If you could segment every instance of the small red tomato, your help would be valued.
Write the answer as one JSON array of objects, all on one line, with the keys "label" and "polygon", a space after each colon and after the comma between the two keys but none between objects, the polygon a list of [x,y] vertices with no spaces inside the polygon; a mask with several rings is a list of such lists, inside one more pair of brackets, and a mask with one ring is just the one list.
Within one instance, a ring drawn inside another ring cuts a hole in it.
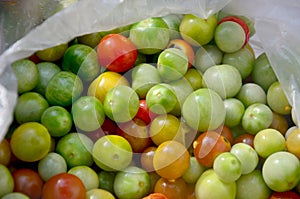
[{"label": "small red tomato", "polygon": [[29,169],[25,168],[23,169],[18,169],[14,171],[13,171],[12,175],[15,183],[14,192],[19,192],[23,193],[28,196],[32,199],[39,199],[41,198],[43,183],[42,179],[36,171]]},{"label": "small red tomato", "polygon": [[251,134],[246,134],[248,133],[240,135],[239,136],[235,138],[234,143],[234,144],[238,143],[242,143],[240,142],[250,145],[253,149],[254,147],[254,143],[253,145],[254,138],[255,136]]},{"label": "small red tomato", "polygon": [[215,159],[218,155],[224,152],[229,152],[231,148],[231,144],[230,143],[225,137],[214,131],[209,131],[201,134],[193,144],[194,150],[194,155],[200,164],[207,167],[212,167]]},{"label": "small red tomato", "polygon": [[135,45],[126,37],[120,34],[108,34],[101,39],[99,44],[98,45],[97,50],[98,60],[99,64],[111,71],[118,72],[124,72],[128,70],[133,67],[137,58],[137,51]]},{"label": "small red tomato", "polygon": [[137,114],[136,113],[135,118],[139,118],[140,119],[146,123],[146,125],[148,125],[156,115],[155,113],[151,112],[148,106],[147,107],[146,99],[145,101],[144,99],[139,101],[139,108]]},{"label": "small red tomato", "polygon": [[292,191],[287,191],[283,192],[274,192],[270,197],[270,199],[300,199],[300,196],[296,193]]},{"label": "small red tomato", "polygon": [[82,181],[76,176],[72,174],[66,173],[60,173],[50,178],[44,185],[42,192],[42,198],[45,199],[82,199],[86,198],[86,190],[84,185]]},{"label": "small red tomato", "polygon": [[245,42],[243,46],[247,45],[248,42],[250,37],[250,31],[248,26],[245,21],[240,18],[239,18],[235,16],[227,16],[223,18],[217,23],[220,24],[224,22],[229,21],[230,21],[238,23],[243,29],[245,33],[246,38],[245,41]]},{"label": "small red tomato", "polygon": [[225,137],[230,143],[232,146],[234,143],[234,137],[232,131],[231,132],[230,128],[225,125],[221,125],[221,127],[220,125],[217,129],[213,130],[219,133]]},{"label": "small red tomato", "polygon": [[140,153],[151,144],[151,139],[148,132],[148,129],[145,123],[141,120],[137,118],[127,122],[119,124],[119,126],[117,129],[117,134],[125,138],[130,144],[134,153]]},{"label": "small red tomato", "polygon": [[188,67],[191,67],[194,63],[194,59],[195,55],[194,51],[192,47],[189,43],[182,39],[174,39],[170,41],[168,45],[168,48],[177,48],[181,50],[187,55],[188,59]]}]

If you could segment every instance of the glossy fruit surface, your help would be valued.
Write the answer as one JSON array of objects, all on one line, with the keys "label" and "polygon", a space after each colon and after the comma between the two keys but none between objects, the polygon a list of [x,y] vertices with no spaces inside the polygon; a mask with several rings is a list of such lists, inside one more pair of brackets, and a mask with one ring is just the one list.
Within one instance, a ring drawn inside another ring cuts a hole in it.
[{"label": "glossy fruit surface", "polygon": [[179,27],[179,30],[182,38],[191,44],[191,45],[196,46],[204,45],[208,43],[212,40],[214,36],[214,32],[217,24],[217,20],[216,15],[211,15],[208,19],[200,18],[194,15],[190,14],[185,14],[187,15],[184,15]]},{"label": "glossy fruit surface", "polygon": [[234,199],[236,195],[236,186],[235,182],[227,183],[221,181],[213,169],[208,169],[201,175],[197,182],[195,186],[195,194],[197,199],[206,198],[219,198],[230,199]]},{"label": "glossy fruit surface", "polygon": [[25,169],[18,169],[13,172],[12,175],[14,179],[14,192],[20,192],[25,194],[29,196],[30,198],[35,199],[40,199],[41,197],[43,184],[44,184],[41,178],[38,174],[38,173],[33,170],[23,168]]},{"label": "glossy fruit surface", "polygon": [[77,99],[81,94],[83,91],[83,84],[81,79],[77,76],[74,73],[65,71],[61,71],[54,75],[49,82],[46,88],[45,96],[50,105],[59,105],[65,107],[71,105],[73,101]]},{"label": "glossy fruit surface", "polygon": [[157,62],[157,66],[158,72],[164,81],[167,82],[173,81],[183,77],[186,72],[188,68],[188,58],[186,54],[181,50],[176,48],[167,48],[160,53]]},{"label": "glossy fruit surface", "polygon": [[70,71],[79,76],[82,80],[89,81],[93,80],[100,72],[100,68],[97,61],[97,55],[96,51],[92,48],[86,45],[80,44],[75,44],[71,46],[65,51],[62,61],[62,69],[65,71]]},{"label": "glossy fruit surface", "polygon": [[59,139],[56,146],[56,152],[60,154],[66,161],[69,168],[80,165],[84,165],[91,166],[93,163],[92,155],[91,154],[93,146],[93,142],[90,138],[83,134],[79,133],[71,132],[64,136]]},{"label": "glossy fruit surface", "polygon": [[21,125],[16,128],[12,135],[10,143],[11,149],[14,155],[19,159],[23,161],[30,162],[38,161],[46,156],[50,149],[51,143],[51,137],[46,127],[39,123],[35,122],[29,122]]},{"label": "glossy fruit surface", "polygon": [[209,131],[201,134],[200,135],[193,144],[194,150],[194,154],[200,164],[207,167],[212,167],[215,159],[221,153],[230,151],[231,147],[230,143],[225,137],[214,131]]},{"label": "glossy fruit surface", "polygon": [[[219,94],[222,98],[223,99],[233,97],[238,93],[242,85],[242,79],[240,74],[238,70],[234,67],[232,65],[222,64],[223,65],[218,65],[212,66],[205,71],[203,75],[203,83],[204,87],[209,88],[213,90]],[[216,82],[220,82],[217,85]]]},{"label": "glossy fruit surface", "polygon": [[245,174],[251,173],[257,166],[259,162],[259,158],[257,152],[249,145],[245,143],[238,143],[233,145],[230,151],[233,154],[238,158],[241,163],[242,167],[242,172],[243,176]]},{"label": "glossy fruit surface", "polygon": [[132,155],[132,150],[131,146],[128,141],[124,138],[118,135],[106,135],[97,140],[93,148],[92,153],[94,161],[101,169],[108,171],[115,171],[122,170],[128,167],[131,162],[133,154]]},{"label": "glossy fruit surface", "polygon": [[105,97],[103,104],[104,111],[106,116],[112,120],[116,122],[127,122],[133,119],[138,111],[139,107],[139,98],[136,92],[130,87],[122,85],[119,85],[109,90]]},{"label": "glossy fruit surface", "polygon": [[89,86],[87,93],[87,95],[95,96],[97,98],[103,103],[103,102],[108,91],[118,85],[124,85],[128,86],[129,84],[128,80],[123,76],[120,74],[116,72],[110,71],[106,71],[102,73],[96,78],[95,78]]},{"label": "glossy fruit surface", "polygon": [[98,43],[97,51],[99,64],[111,71],[118,72],[124,72],[133,67],[137,57],[137,51],[135,45],[126,37],[120,34],[108,34],[101,39],[99,45]]},{"label": "glossy fruit surface", "polygon": [[278,131],[274,129],[267,128],[267,129],[262,130],[257,133],[254,138],[254,148],[260,157],[265,158],[274,153],[280,151],[284,151],[286,148],[286,141],[283,135]]},{"label": "glossy fruit surface", "polygon": [[129,39],[133,42],[136,47],[138,51],[144,54],[153,54],[157,53],[161,51],[168,45],[170,38],[170,34],[168,24],[160,17],[151,17],[144,20],[142,20],[132,25],[129,32]]},{"label": "glossy fruit surface", "polygon": [[38,68],[35,63],[31,61],[28,59],[24,59],[14,62],[11,66],[13,70],[15,75],[16,75],[18,88],[18,93],[22,93],[27,92],[33,89],[38,83],[39,79],[39,75]]},{"label": "glossy fruit surface", "polygon": [[81,199],[86,198],[86,190],[83,183],[82,182],[78,177],[72,174],[66,173],[62,173],[56,175],[52,177],[44,184],[42,192],[42,198],[45,199],[54,199],[52,198],[61,199]]},{"label": "glossy fruit surface", "polygon": [[[43,113],[49,106],[48,102],[47,101],[41,94],[34,92],[26,92],[19,96],[14,112],[16,121],[20,124],[28,122],[39,122],[41,121],[41,117]],[[27,110],[32,110],[30,111]]]},{"label": "glossy fruit surface", "polygon": [[187,185],[183,179],[179,178],[171,181],[164,178],[160,178],[156,183],[155,185],[154,192],[164,194],[167,198],[168,199],[186,199],[187,193]]},{"label": "glossy fruit surface", "polygon": [[118,172],[115,177],[114,184],[114,191],[117,197],[121,199],[125,199],[129,198],[134,199],[139,199],[149,194],[150,188],[150,179],[148,173],[144,170],[138,167],[132,166],[130,166],[122,171]]},{"label": "glossy fruit surface", "polygon": [[300,178],[300,163],[298,158],[294,155],[288,152],[284,151],[282,151],[274,153],[267,158],[263,165],[262,172],[264,180],[268,186],[269,187],[273,190],[279,192],[288,191],[296,187],[299,182]]},{"label": "glossy fruit surface", "polygon": [[[219,126],[224,122],[226,113],[223,100],[216,92],[210,89],[206,88],[200,88],[192,93],[188,96],[183,104],[182,109],[182,115],[185,120],[189,126],[200,131],[205,131],[217,128]],[[214,118],[213,120],[210,118]]]},{"label": "glossy fruit surface", "polygon": [[43,124],[48,130],[52,137],[60,137],[66,135],[71,130],[73,123],[71,115],[68,110],[61,106],[51,106],[44,111],[41,117],[41,124]]},{"label": "glossy fruit surface", "polygon": [[162,177],[170,180],[174,180],[181,177],[186,171],[188,169],[190,162],[190,156],[184,145],[176,141],[166,141],[162,143],[161,143],[156,150],[153,159],[153,165],[156,172]]},{"label": "glossy fruit surface", "polygon": [[102,103],[96,97],[92,96],[82,96],[74,102],[71,109],[72,115],[73,120],[76,127],[84,131],[90,132],[99,129],[102,125],[104,121],[105,117],[105,115]]}]

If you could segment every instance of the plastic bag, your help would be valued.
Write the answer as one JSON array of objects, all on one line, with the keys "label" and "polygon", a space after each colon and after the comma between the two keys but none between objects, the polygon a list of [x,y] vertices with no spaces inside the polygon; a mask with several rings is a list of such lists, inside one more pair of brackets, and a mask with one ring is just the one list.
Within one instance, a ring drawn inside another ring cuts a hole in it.
[{"label": "plastic bag", "polygon": [[[297,77],[300,72],[298,69],[300,61],[300,50],[296,47],[300,45],[300,39],[296,37],[299,29],[300,8],[296,0],[279,1],[255,0],[251,1],[243,0],[136,0],[84,0],[74,3],[69,7],[55,14],[29,32],[24,37],[17,41],[0,56],[0,140],[2,140],[13,118],[13,109],[17,99],[16,84],[16,80],[10,68],[10,64],[19,59],[27,57],[37,51],[69,41],[75,37],[89,33],[108,30],[133,23],[152,16],[163,16],[172,13],[176,13],[180,14],[191,13],[205,18],[223,9],[227,12],[231,13],[244,15],[249,17],[255,21],[256,35],[252,41],[257,52],[262,51],[266,52],[277,76],[282,84],[290,102],[295,109],[300,111],[300,101],[297,102],[300,83]],[[296,111],[296,116],[298,117],[298,111]]]}]

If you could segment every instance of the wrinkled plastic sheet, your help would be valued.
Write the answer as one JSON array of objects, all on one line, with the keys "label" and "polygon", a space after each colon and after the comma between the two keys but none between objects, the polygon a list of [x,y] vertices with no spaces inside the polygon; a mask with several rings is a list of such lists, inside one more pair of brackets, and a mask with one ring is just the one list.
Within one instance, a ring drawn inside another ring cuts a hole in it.
[{"label": "wrinkled plastic sheet", "polygon": [[[266,52],[272,66],[287,95],[289,101],[295,110],[296,118],[300,118],[299,114],[300,106],[300,100],[298,100],[300,93],[300,69],[300,38],[298,34],[300,31],[300,6],[297,0],[288,0],[284,1],[278,0],[254,0],[250,1],[246,0],[80,0],[67,8],[53,15],[27,33],[26,35],[19,39],[0,55],[0,141],[4,137],[13,119],[13,110],[17,100],[16,80],[9,65],[15,61],[27,57],[37,51],[57,45],[69,41],[77,36],[83,35],[89,33],[109,30],[136,22],[149,17],[158,16],[163,16],[172,13],[184,14],[189,13],[205,18],[223,9],[225,12],[247,16],[255,22],[256,33],[251,42],[257,54],[262,52]],[[20,32],[17,25],[15,30]]]}]

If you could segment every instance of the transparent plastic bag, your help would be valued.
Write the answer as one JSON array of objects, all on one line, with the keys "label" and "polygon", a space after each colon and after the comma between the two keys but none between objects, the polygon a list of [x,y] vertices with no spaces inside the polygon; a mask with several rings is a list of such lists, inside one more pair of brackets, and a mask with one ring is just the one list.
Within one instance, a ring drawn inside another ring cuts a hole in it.
[{"label": "transparent plastic bag", "polygon": [[256,35],[252,41],[257,52],[266,51],[274,70],[283,86],[290,102],[295,109],[297,119],[300,104],[297,100],[299,93],[300,80],[298,80],[300,52],[297,48],[300,44],[300,38],[297,38],[297,34],[300,27],[299,24],[300,10],[297,0],[280,1],[256,0],[251,1],[243,0],[132,0],[80,0],[67,8],[53,15],[39,25],[34,28],[27,34],[12,45],[0,56],[0,140],[4,137],[13,118],[13,109],[17,99],[16,84],[16,80],[10,68],[11,63],[19,59],[27,57],[37,51],[69,41],[75,37],[85,34],[100,31],[110,30],[114,28],[130,24],[152,16],[163,16],[172,13],[176,13],[180,14],[191,13],[205,18],[217,12],[222,9],[229,13],[244,15],[255,21]]}]

